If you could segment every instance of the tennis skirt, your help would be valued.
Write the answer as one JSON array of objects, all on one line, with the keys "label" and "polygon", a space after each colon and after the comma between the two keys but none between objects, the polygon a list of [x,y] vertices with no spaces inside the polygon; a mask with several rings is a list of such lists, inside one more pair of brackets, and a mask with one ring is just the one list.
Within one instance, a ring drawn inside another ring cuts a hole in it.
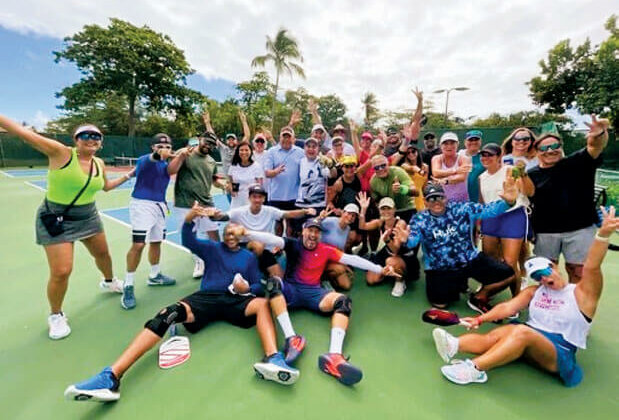
[{"label": "tennis skirt", "polygon": [[485,236],[501,238],[522,239],[527,237],[527,232],[529,224],[525,208],[523,206],[512,211],[507,212],[495,217],[481,220],[481,233]]},{"label": "tennis skirt", "polygon": [[[36,238],[36,243],[42,246],[60,243],[74,242],[80,240],[85,239],[103,231],[103,225],[94,202],[89,204],[73,206],[65,217],[63,222],[64,232],[57,236],[51,236],[46,229],[41,220],[40,214],[46,212],[45,202],[43,202],[37,211],[35,226]],[[49,210],[57,214],[61,214],[66,209],[66,205],[59,204],[48,201]]]}]

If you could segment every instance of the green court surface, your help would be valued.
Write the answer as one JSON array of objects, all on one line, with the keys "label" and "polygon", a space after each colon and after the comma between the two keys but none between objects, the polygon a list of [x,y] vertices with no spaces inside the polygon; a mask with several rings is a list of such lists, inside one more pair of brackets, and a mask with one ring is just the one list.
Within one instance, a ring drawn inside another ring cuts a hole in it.
[{"label": "green court surface", "polygon": [[[144,284],[149,264],[142,260],[136,282],[137,308],[127,312],[120,307],[119,296],[98,291],[99,274],[84,247],[76,244],[75,263],[64,308],[73,331],[65,340],[53,341],[47,337],[46,264],[43,249],[34,243],[34,215],[44,193],[25,184],[23,179],[0,176],[0,221],[0,248],[2,280],[0,328],[0,417],[4,419],[90,419],[94,418],[135,419],[209,418],[216,419],[536,419],[616,419],[619,408],[619,306],[619,252],[610,252],[604,265],[605,287],[588,343],[590,348],[577,356],[585,372],[584,382],[576,388],[564,388],[557,379],[520,362],[488,372],[488,383],[460,386],[445,381],[439,370],[443,362],[434,350],[430,325],[421,322],[421,313],[427,308],[423,280],[412,285],[401,300],[390,297],[390,285],[368,288],[359,275],[351,293],[354,303],[351,327],[345,341],[345,351],[364,372],[364,378],[356,387],[347,388],[317,369],[317,357],[328,349],[329,319],[305,311],[291,314],[296,330],[308,338],[308,348],[298,363],[302,376],[291,388],[257,379],[251,367],[263,355],[254,329],[244,330],[219,322],[190,337],[193,354],[187,363],[167,371],[158,368],[156,351],[150,352],[123,377],[120,402],[107,404],[65,401],[62,394],[66,386],[95,374],[114,359],[158,309],[197,289],[198,282],[190,278],[192,263],[189,254],[175,247],[165,245],[162,262],[165,273],[177,278],[178,285],[168,288],[149,288]],[[118,278],[124,276],[125,254],[131,242],[128,228],[109,219],[103,219]],[[98,194],[99,209],[126,207],[129,198],[128,189]],[[455,309],[462,314],[472,314],[461,302]],[[462,327],[453,326],[451,332],[462,333]]]}]

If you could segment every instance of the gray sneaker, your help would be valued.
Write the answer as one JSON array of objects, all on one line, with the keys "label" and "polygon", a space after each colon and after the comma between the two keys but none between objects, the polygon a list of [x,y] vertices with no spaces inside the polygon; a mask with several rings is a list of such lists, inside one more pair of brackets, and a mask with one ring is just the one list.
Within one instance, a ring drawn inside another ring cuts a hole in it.
[{"label": "gray sneaker", "polygon": [[175,284],[176,280],[163,274],[160,272],[157,276],[153,278],[149,277],[147,283],[148,286],[170,286]]},{"label": "gray sneaker", "polygon": [[121,306],[125,309],[130,310],[128,309],[133,309],[136,305],[136,301],[134,293],[134,286],[130,285],[123,287],[123,294],[121,298]]}]

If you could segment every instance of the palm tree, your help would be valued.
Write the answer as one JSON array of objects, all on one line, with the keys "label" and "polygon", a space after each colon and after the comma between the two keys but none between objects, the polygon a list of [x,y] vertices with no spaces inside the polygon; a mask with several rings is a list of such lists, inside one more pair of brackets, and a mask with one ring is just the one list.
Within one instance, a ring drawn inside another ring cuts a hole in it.
[{"label": "palm tree", "polygon": [[287,72],[292,77],[294,73],[305,79],[305,74],[303,68],[292,60],[297,60],[303,63],[303,58],[300,52],[296,39],[286,33],[288,29],[280,28],[273,40],[267,34],[267,39],[266,46],[267,54],[255,57],[251,62],[252,67],[265,67],[267,62],[273,62],[276,71],[276,75],[274,87],[271,117],[271,131],[273,128],[276,99],[279,85],[280,73]]},{"label": "palm tree", "polygon": [[367,91],[364,95],[361,101],[363,105],[365,115],[364,122],[367,127],[370,127],[378,120],[379,116],[378,107],[377,108],[378,101],[375,94]]}]

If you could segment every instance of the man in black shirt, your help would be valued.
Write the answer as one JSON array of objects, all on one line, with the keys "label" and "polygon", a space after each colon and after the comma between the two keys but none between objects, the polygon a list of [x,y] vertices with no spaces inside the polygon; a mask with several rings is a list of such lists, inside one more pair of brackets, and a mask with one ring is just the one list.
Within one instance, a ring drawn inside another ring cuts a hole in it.
[{"label": "man in black shirt", "polygon": [[566,261],[566,270],[572,283],[577,283],[582,275],[583,263],[595,233],[596,211],[593,204],[595,172],[602,162],[601,154],[608,141],[608,120],[597,120],[593,114],[587,139],[587,146],[567,157],[563,156],[562,141],[558,135],[549,133],[541,136],[535,143],[540,166],[532,168],[528,173],[535,187],[535,191],[531,199],[533,206],[533,226],[536,236],[535,255],[543,256],[557,262],[562,252]]},{"label": "man in black shirt", "polygon": [[436,135],[432,132],[427,132],[423,138],[424,142],[424,146],[421,150],[421,154],[423,163],[427,164],[429,173],[429,179],[431,179],[432,173],[431,167],[431,163],[432,157],[436,155],[441,153],[440,147],[436,147]]}]

